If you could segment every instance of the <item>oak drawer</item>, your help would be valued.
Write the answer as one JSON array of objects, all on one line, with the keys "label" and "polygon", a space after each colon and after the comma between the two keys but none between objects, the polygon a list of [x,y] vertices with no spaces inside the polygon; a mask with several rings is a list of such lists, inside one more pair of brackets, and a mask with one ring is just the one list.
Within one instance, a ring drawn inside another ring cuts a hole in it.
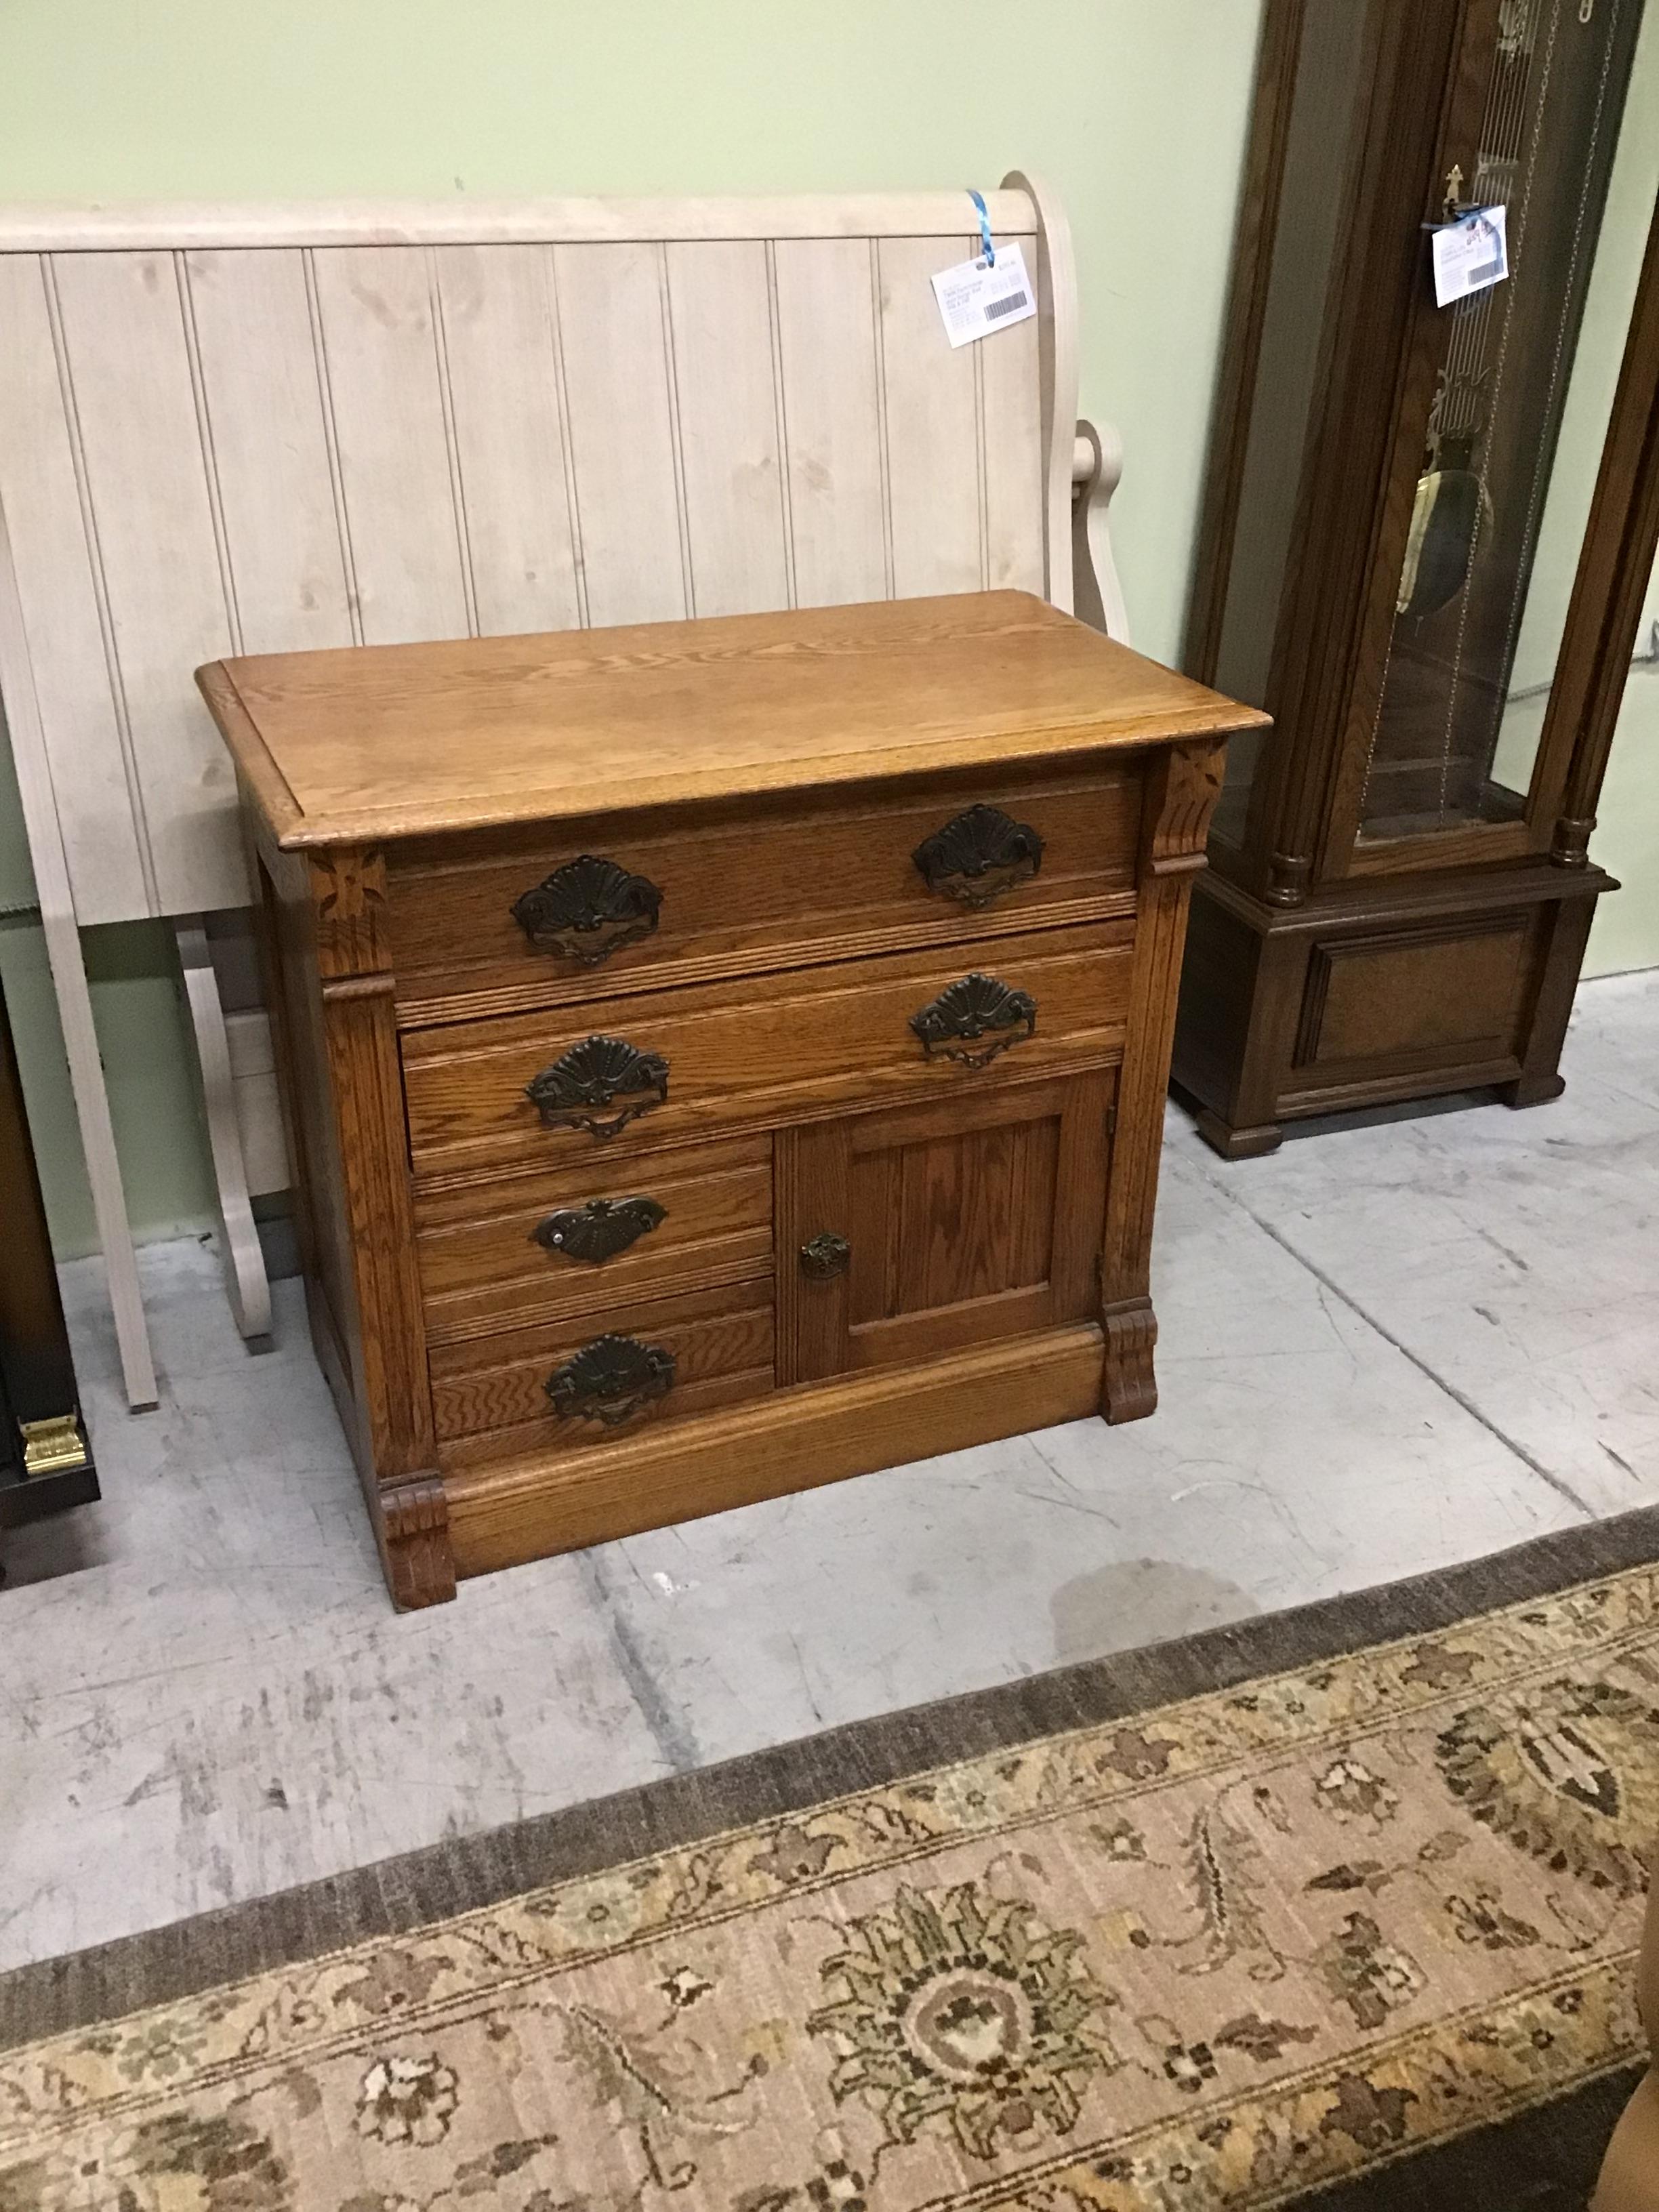
[{"label": "oak drawer", "polygon": [[[1024,1078],[1101,1061],[1121,1052],[1129,994],[1134,925],[1126,921],[1002,939],[994,945],[906,954],[757,981],[720,983],[619,1002],[608,1034],[558,1012],[411,1030],[402,1040],[410,1142],[417,1177],[489,1159],[564,1161],[603,1149],[608,1165],[660,1139],[720,1128],[808,1119],[823,1112],[996,1083],[1009,1068]],[[971,975],[988,978],[992,1000],[997,987],[1024,996],[1032,1019],[994,1021],[968,1039],[945,1038],[930,1051],[911,1024],[943,1001],[950,1019]]]},{"label": "oak drawer", "polygon": [[743,1279],[770,1269],[772,1240],[773,1165],[770,1138],[758,1133],[714,1144],[670,1149],[633,1165],[596,1152],[555,1170],[541,1166],[489,1178],[462,1175],[416,1194],[416,1243],[429,1344],[445,1344],[530,1322],[600,1312],[622,1302]]},{"label": "oak drawer", "polygon": [[475,858],[424,845],[388,853],[387,902],[399,1001],[409,1018],[430,1019],[460,1011],[486,1012],[651,988],[684,981],[1090,918],[1124,907],[1133,897],[1141,798],[1138,768],[967,784],[957,777],[854,806],[824,801],[750,802],[740,818],[716,817],[695,830],[604,818],[489,841]]},{"label": "oak drawer", "polygon": [[[430,1357],[434,1415],[445,1465],[532,1449],[583,1449],[614,1437],[632,1437],[646,1425],[756,1397],[774,1387],[774,1310],[770,1276],[666,1300],[627,1301],[578,1322],[526,1326],[477,1341],[433,1349]],[[561,1376],[556,1398],[548,1384]]]}]

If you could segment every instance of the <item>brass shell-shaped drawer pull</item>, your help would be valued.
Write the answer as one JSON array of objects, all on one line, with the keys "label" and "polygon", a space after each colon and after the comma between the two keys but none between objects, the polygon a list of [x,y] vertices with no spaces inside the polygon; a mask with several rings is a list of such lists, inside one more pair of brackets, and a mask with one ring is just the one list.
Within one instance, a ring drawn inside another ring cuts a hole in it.
[{"label": "brass shell-shaped drawer pull", "polygon": [[[635,1119],[666,1102],[670,1066],[665,1058],[605,1035],[592,1035],[537,1074],[525,1088],[546,1127],[582,1127],[599,1140],[613,1137]],[[618,1110],[608,1115],[604,1110],[614,1105]]]},{"label": "brass shell-shaped drawer pull", "polygon": [[597,967],[619,950],[652,933],[657,928],[663,891],[655,884],[608,858],[584,854],[564,864],[516,901],[510,911],[532,945],[541,951],[559,954],[584,967]]},{"label": "brass shell-shaped drawer pull", "polygon": [[1034,997],[976,971],[952,984],[910,1018],[910,1025],[929,1058],[939,1054],[972,1068],[982,1067],[1004,1051],[1035,1034],[1037,1008]]},{"label": "brass shell-shaped drawer pull", "polygon": [[851,1248],[848,1240],[835,1232],[823,1231],[799,1248],[799,1259],[801,1273],[810,1280],[824,1281],[834,1279],[845,1273],[850,1263]]},{"label": "brass shell-shaped drawer pull", "polygon": [[977,803],[954,817],[916,848],[912,859],[930,890],[953,899],[975,911],[985,908],[1040,872],[1045,842],[1032,826],[1018,822],[995,806]]},{"label": "brass shell-shaped drawer pull", "polygon": [[600,1196],[579,1207],[559,1209],[544,1218],[531,1233],[531,1239],[552,1255],[599,1266],[625,1252],[640,1238],[655,1230],[666,1217],[666,1208],[648,1196],[635,1196],[615,1200]]},{"label": "brass shell-shaped drawer pull", "polygon": [[583,1346],[548,1376],[544,1388],[556,1416],[594,1420],[607,1427],[619,1427],[652,1402],[665,1396],[675,1381],[677,1360],[669,1350],[629,1337],[606,1334]]}]

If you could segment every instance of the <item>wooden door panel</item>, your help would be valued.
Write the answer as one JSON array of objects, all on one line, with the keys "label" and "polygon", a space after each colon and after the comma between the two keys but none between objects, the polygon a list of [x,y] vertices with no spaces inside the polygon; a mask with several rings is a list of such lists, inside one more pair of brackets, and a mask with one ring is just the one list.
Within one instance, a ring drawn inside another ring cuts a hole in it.
[{"label": "wooden door panel", "polygon": [[[897,1307],[900,1239],[890,1231],[902,1207],[902,1155],[894,1148],[874,1152],[854,1171],[849,1146],[841,1144],[844,1157],[842,1178],[846,1187],[846,1232],[859,1265],[848,1268],[847,1322],[854,1328],[876,1321]],[[832,1133],[838,1145],[846,1133],[837,1130]]]},{"label": "wooden door panel", "polygon": [[[857,1369],[918,1362],[949,1350],[1049,1327],[1093,1313],[1099,1300],[1095,1262],[1103,1230],[1115,1070],[1107,1068],[979,1097],[885,1111],[780,1135],[777,1173],[780,1379],[807,1380]],[[843,1272],[823,1279],[803,1272],[800,1249],[823,1234],[844,1239],[849,1249]]]},{"label": "wooden door panel", "polygon": [[1050,1118],[1006,1123],[912,1144],[900,1132],[861,1153],[855,1132],[851,1196],[855,1224],[851,1300],[853,1326],[996,1295],[1048,1280],[1060,1127],[1058,1112]]}]

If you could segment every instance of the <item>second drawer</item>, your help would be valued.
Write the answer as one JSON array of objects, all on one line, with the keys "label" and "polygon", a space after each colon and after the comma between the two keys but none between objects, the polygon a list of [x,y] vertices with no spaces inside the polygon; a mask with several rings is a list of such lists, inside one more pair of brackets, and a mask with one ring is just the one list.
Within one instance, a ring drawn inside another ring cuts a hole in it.
[{"label": "second drawer", "polygon": [[617,1030],[609,1036],[580,1010],[482,1020],[405,1033],[402,1043],[412,1164],[422,1181],[519,1160],[562,1164],[603,1154],[607,1177],[642,1146],[808,1118],[825,1111],[984,1088],[1012,1070],[1025,1079],[1103,1061],[1121,1048],[1127,1022],[1135,928],[1128,920],[841,965],[832,969],[660,993],[604,1011]]},{"label": "second drawer", "polygon": [[614,1160],[597,1149],[576,1163],[484,1178],[461,1175],[421,1188],[416,1199],[416,1245],[430,1344],[450,1344],[532,1321],[599,1312],[627,1300],[736,1280],[770,1268],[773,1152],[769,1136],[758,1133],[716,1143],[659,1151],[634,1162]]}]

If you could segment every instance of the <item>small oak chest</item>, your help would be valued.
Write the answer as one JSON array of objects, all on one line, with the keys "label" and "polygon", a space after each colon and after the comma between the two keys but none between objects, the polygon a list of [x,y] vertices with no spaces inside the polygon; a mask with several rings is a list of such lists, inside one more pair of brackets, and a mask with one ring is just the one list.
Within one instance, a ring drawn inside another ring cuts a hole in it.
[{"label": "small oak chest", "polygon": [[1185,919],[1229,734],[1262,720],[1022,593],[1002,592],[556,635],[234,659],[198,678],[236,760],[264,939],[313,1335],[350,1438],[395,1599],[408,1606],[447,1598],[463,1575],[1095,1412],[1127,1420],[1155,1406],[1148,1267],[1161,1125]]}]

